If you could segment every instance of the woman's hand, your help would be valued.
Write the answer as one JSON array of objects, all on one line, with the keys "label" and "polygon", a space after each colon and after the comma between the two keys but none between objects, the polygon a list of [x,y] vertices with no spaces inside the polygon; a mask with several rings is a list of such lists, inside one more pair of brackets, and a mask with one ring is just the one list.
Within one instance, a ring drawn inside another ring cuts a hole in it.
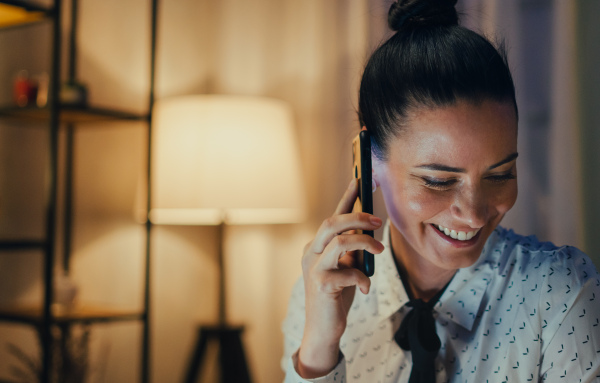
[{"label": "woman's hand", "polygon": [[298,373],[305,378],[314,378],[326,375],[335,367],[339,360],[339,341],[345,330],[348,312],[353,300],[356,286],[365,294],[370,290],[370,280],[361,271],[354,267],[356,260],[354,252],[358,250],[366,250],[375,254],[381,253],[384,248],[382,244],[366,234],[355,234],[354,229],[374,230],[382,226],[382,220],[370,214],[359,212],[352,213],[352,207],[357,197],[358,183],[353,179],[338,205],[334,215],[324,221],[313,240],[305,246],[302,263],[306,300],[306,322],[298,360]]}]

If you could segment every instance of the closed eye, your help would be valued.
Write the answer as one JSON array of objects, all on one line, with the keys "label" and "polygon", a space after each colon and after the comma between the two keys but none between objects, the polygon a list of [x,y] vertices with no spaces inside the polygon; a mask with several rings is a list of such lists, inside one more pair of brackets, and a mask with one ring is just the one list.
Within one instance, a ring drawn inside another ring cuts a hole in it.
[{"label": "closed eye", "polygon": [[[458,182],[458,180],[453,178],[451,179],[441,180],[430,178],[425,177],[421,177],[421,178],[425,184],[425,186],[436,190],[446,190]],[[484,178],[489,181],[496,183],[501,183],[505,182],[509,180],[516,179],[516,176],[511,172],[506,173],[502,174],[491,175]]]},{"label": "closed eye", "polygon": [[486,179],[495,182],[499,183],[504,182],[508,180],[516,179],[516,176],[511,172],[503,174],[493,175],[486,177]]},{"label": "closed eye", "polygon": [[445,190],[456,183],[457,181],[456,179],[440,180],[432,179],[423,177],[422,179],[427,187],[434,189],[441,190]]}]

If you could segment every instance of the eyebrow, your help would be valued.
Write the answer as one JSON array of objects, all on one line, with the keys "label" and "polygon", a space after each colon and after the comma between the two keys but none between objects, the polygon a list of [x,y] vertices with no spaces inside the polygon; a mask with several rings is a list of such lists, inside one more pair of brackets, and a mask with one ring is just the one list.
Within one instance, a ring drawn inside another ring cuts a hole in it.
[{"label": "eyebrow", "polygon": [[[465,173],[466,171],[465,169],[461,168],[452,167],[440,164],[432,163],[434,164],[425,164],[417,166],[417,168],[437,171],[441,171],[459,173]],[[501,166],[514,160],[518,157],[518,153],[516,152],[509,155],[504,159],[497,163],[490,166],[487,170],[491,170]]]}]

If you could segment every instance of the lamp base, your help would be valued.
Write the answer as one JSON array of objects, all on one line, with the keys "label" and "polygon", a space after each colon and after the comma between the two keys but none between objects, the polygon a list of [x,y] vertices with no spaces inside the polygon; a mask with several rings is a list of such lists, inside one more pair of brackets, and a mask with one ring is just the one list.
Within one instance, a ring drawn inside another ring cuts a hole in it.
[{"label": "lamp base", "polygon": [[251,383],[251,381],[241,339],[241,335],[243,331],[243,326],[213,325],[215,326],[202,326],[199,328],[198,339],[195,349],[189,364],[186,376],[185,383],[196,383],[202,363],[206,356],[207,347],[209,342],[217,342],[219,345],[219,362],[221,383]]}]

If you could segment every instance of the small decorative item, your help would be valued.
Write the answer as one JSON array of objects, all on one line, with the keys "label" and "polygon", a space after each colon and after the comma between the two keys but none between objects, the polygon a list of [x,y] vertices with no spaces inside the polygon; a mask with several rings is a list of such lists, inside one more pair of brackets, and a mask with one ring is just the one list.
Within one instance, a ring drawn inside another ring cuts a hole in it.
[{"label": "small decorative item", "polygon": [[18,72],[18,73],[15,79],[13,88],[14,98],[15,103],[20,107],[25,107],[33,103],[35,103],[38,91],[38,85],[36,81],[30,78],[28,73],[25,69]]},{"label": "small decorative item", "polygon": [[60,315],[72,311],[75,306],[78,289],[74,282],[69,277],[65,271],[61,271],[57,276],[54,283],[54,301],[52,307],[54,315]]},{"label": "small decorative item", "polygon": [[88,92],[86,87],[84,84],[73,81],[69,81],[62,84],[59,97],[61,104],[75,106],[84,106],[87,104]]}]

